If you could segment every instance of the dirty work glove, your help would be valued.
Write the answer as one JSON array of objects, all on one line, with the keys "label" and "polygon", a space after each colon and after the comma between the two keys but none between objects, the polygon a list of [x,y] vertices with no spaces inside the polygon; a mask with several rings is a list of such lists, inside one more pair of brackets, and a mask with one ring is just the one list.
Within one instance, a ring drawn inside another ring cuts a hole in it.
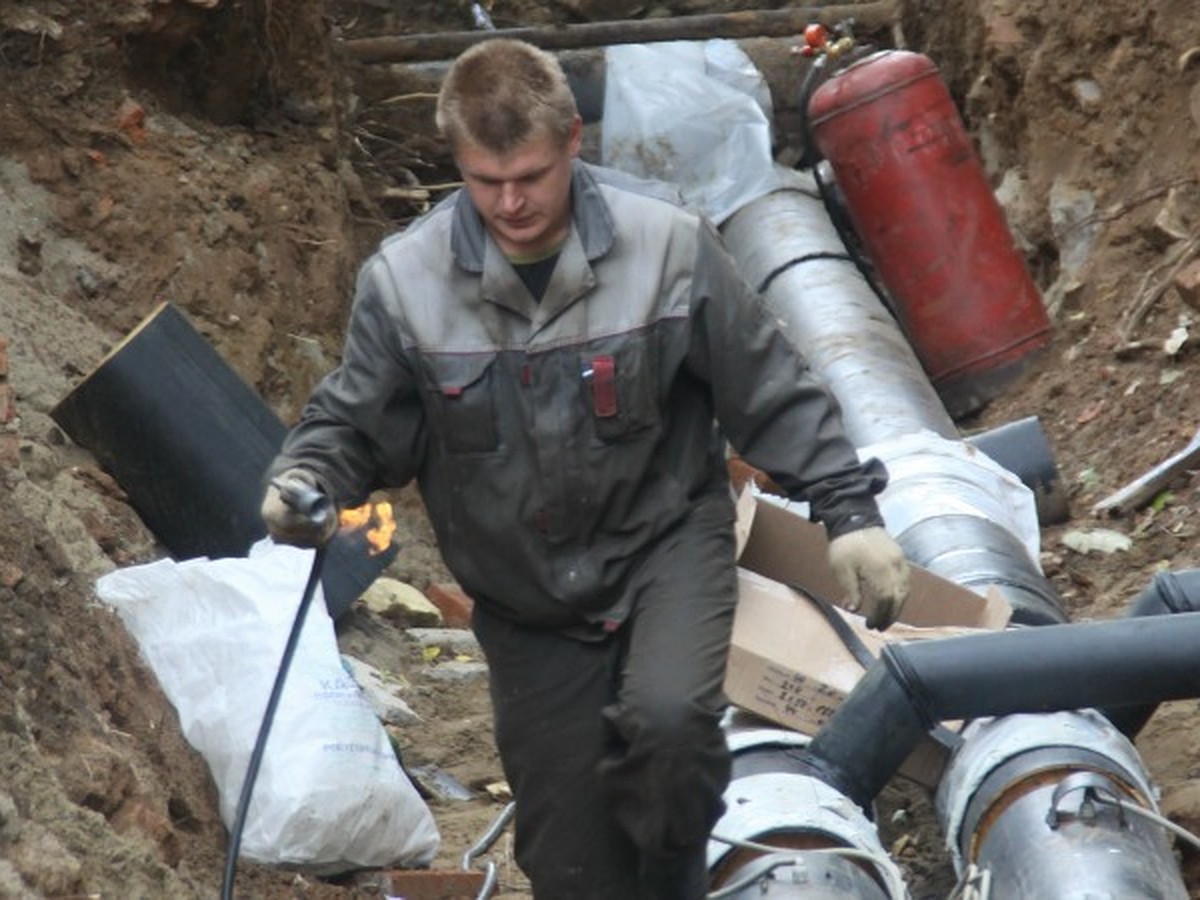
[{"label": "dirty work glove", "polygon": [[328,542],[336,532],[338,527],[336,510],[325,495],[315,475],[303,468],[291,468],[275,477],[267,487],[261,510],[261,515],[269,533],[276,542],[301,547],[318,547]]},{"label": "dirty work glove", "polygon": [[864,615],[867,627],[883,631],[895,622],[908,596],[910,575],[909,565],[899,546],[883,527],[874,526],[837,536],[829,543],[828,553],[830,566],[847,595],[847,609]]}]

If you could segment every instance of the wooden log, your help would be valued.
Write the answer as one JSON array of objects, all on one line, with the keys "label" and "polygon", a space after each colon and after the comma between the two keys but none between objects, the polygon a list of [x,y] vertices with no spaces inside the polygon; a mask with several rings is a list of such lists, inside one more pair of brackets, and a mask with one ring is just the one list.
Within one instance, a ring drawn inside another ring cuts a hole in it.
[{"label": "wooden log", "polygon": [[367,64],[428,61],[450,59],[480,41],[500,37],[522,39],[547,50],[560,50],[634,43],[800,35],[808,24],[817,23],[832,26],[853,18],[857,30],[871,31],[889,27],[898,20],[896,0],[877,0],[873,2],[722,13],[679,17],[595,22],[564,26],[522,27],[484,31],[429,33],[343,40],[339,48],[349,58]]},{"label": "wooden log", "polygon": [[[281,445],[287,429],[250,386],[242,380],[174,305],[163,303],[136,327],[51,412],[51,417],[76,444],[92,452],[99,464],[118,481],[147,527],[176,559],[242,557],[266,532],[260,516],[264,473]],[[345,611],[395,557],[396,547],[372,557],[364,535],[343,531],[330,543],[322,583],[327,607],[334,618]]]},{"label": "wooden log", "polygon": [[[432,116],[433,102],[450,65],[450,61],[422,61],[388,68],[374,67],[359,76],[359,93],[367,104],[397,102],[397,98],[412,97],[410,108]],[[810,64],[807,59],[796,57],[790,50],[797,44],[794,37],[741,38],[736,43],[761,73],[771,91],[776,109],[795,111],[803,78]],[[561,51],[556,54],[574,94],[581,115],[585,123],[599,122],[602,117],[606,85],[606,61],[603,47]]]}]

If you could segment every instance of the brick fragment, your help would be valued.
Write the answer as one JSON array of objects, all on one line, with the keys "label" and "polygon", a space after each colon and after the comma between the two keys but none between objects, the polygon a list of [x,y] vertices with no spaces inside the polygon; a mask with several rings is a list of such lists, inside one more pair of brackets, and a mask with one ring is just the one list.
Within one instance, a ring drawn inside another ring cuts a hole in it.
[{"label": "brick fragment", "polygon": [[1173,283],[1184,301],[1194,307],[1200,307],[1200,260],[1194,260],[1183,268],[1174,276]]},{"label": "brick fragment", "polygon": [[16,416],[16,409],[12,387],[4,381],[0,379],[0,423],[6,424],[12,421]]},{"label": "brick fragment", "polygon": [[402,897],[406,900],[466,900],[479,896],[485,877],[484,873],[464,870],[453,871],[425,870],[387,870],[381,874],[388,894]]},{"label": "brick fragment", "polygon": [[473,600],[455,583],[431,584],[426,590],[426,597],[441,611],[444,626],[454,628],[469,628],[473,609]]},{"label": "brick fragment", "polygon": [[735,492],[740,494],[745,488],[752,480],[761,491],[782,496],[787,496],[785,492],[764,472],[752,466],[740,457],[735,456],[727,459],[727,469]]},{"label": "brick fragment", "polygon": [[14,432],[0,432],[0,469],[15,469],[21,466],[20,453],[20,435]]},{"label": "brick fragment", "polygon": [[25,576],[23,570],[13,563],[6,561],[0,561],[0,586],[10,589],[14,588],[24,580]]}]

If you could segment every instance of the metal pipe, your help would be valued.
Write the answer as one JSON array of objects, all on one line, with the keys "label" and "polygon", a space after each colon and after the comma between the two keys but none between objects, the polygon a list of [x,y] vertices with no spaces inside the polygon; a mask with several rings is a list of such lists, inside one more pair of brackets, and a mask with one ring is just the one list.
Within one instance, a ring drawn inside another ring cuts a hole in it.
[{"label": "metal pipe", "polygon": [[[1053,587],[1044,577],[1036,560],[1037,516],[1030,492],[1008,471],[966,445],[899,326],[854,264],[828,215],[811,175],[798,172],[796,189],[778,190],[746,204],[725,220],[720,229],[746,280],[758,288],[782,327],[829,386],[841,405],[848,435],[862,453],[881,456],[892,476],[879,502],[888,527],[913,562],[975,591],[998,590],[1013,607],[1013,621],[1022,624],[1060,623],[1066,618]],[[1027,513],[1013,504],[1014,486],[1026,496]]]},{"label": "metal pipe", "polygon": [[796,732],[774,727],[726,725],[727,740],[733,755],[732,779],[725,793],[726,811],[715,827],[708,848],[708,864],[711,875],[709,897],[727,900],[901,900],[906,896],[901,873],[885,852],[873,822],[854,804],[805,770],[801,756],[809,738]]},{"label": "metal pipe", "polygon": [[[1138,710],[1131,693],[1159,700],[1200,692],[1200,661],[1193,652],[1200,615],[1148,630],[1131,622],[1078,626],[1047,624],[1065,621],[1055,593],[1037,566],[1036,535],[1028,536],[1029,518],[1007,511],[1002,482],[978,466],[979,448],[956,442],[957,431],[896,324],[850,260],[815,191],[779,191],[747,205],[722,224],[727,242],[751,283],[757,285],[783,327],[829,384],[845,411],[848,431],[860,452],[884,455],[893,479],[880,501],[886,522],[912,560],[959,584],[978,590],[997,588],[1011,601],[1016,622],[1048,626],[925,644],[889,645],[799,760],[786,767],[792,780],[812,776],[865,811],[927,732],[941,721],[1000,715],[998,731],[1018,731],[1030,744],[1005,759],[971,729],[953,758],[968,771],[973,760],[1004,763],[953,795],[948,808],[957,811],[949,828],[960,875],[965,862],[978,867],[1007,900],[1095,896],[1141,896],[1181,900],[1182,883],[1163,832],[1143,817],[1130,829],[1124,814],[1130,807],[1153,810],[1153,793],[1131,745],[1097,715],[1074,711],[1095,701]],[[1111,739],[1112,747],[1097,739],[1097,726]],[[1018,717],[1013,712],[1063,711]]]},{"label": "metal pipe", "polygon": [[948,438],[958,437],[957,429],[930,383],[906,338],[852,261],[832,224],[810,174],[796,173],[797,189],[775,191],[743,206],[722,224],[723,237],[747,281],[760,290],[783,328],[840,401],[847,432],[857,446],[873,444],[923,430]]},{"label": "metal pipe", "polygon": [[546,50],[555,50],[637,43],[724,38],[762,37],[799,35],[808,24],[816,23],[831,26],[852,19],[860,35],[889,28],[898,20],[897,4],[892,0],[879,0],[867,3],[788,8],[776,10],[753,10],[679,17],[592,22],[573,25],[533,26],[480,31],[428,33],[345,40],[340,42],[342,52],[356,61],[369,64],[426,61],[453,58],[478,42],[493,38],[513,38],[528,41]]},{"label": "metal pipe", "polygon": [[1096,706],[1129,706],[1200,696],[1200,613],[1190,612],[1177,615],[1047,626],[885,646],[879,659],[867,672],[809,745],[808,761],[816,772],[862,806],[870,804],[924,735],[937,722],[1021,713],[1064,711]]},{"label": "metal pipe", "polygon": [[[812,195],[787,190],[747,205],[722,226],[731,249],[787,330],[842,403],[852,440],[859,446],[886,447],[893,482],[881,500],[886,520],[910,559],[959,584],[979,590],[998,586],[1014,606],[1014,619],[1030,624],[1061,622],[1064,617],[1020,532],[1026,521],[1007,517],[995,480],[977,466],[979,453],[947,454],[896,450],[921,430],[954,450],[956,433],[906,342],[850,260],[837,254],[838,240]],[[1142,716],[1146,704],[1129,706],[1130,689],[1153,701],[1197,692],[1200,667],[1192,634],[1167,647],[1123,622],[1096,631],[1061,624],[989,635],[983,644],[889,646],[814,741],[799,771],[826,782],[837,795],[867,808],[929,729],[939,721],[1107,703]],[[1126,766],[1097,753],[1092,734],[1080,727],[1062,729],[1062,746],[1039,747],[1037,735],[1052,741],[1050,716],[1029,716],[1034,752],[1014,756],[998,779],[959,803],[981,811],[962,832],[974,851],[968,862],[981,867],[1007,900],[1089,895],[1072,891],[1081,884],[1095,896],[1179,897],[1179,874],[1161,830],[1141,818],[1135,830],[1111,810],[1085,824],[1079,815],[1100,789],[1142,808],[1153,805],[1148,786],[1127,774],[1139,770],[1135,752]],[[1179,620],[1160,633],[1179,635]],[[1071,723],[1080,713],[1063,711],[1059,716]],[[972,514],[953,512],[966,502]],[[1061,855],[1074,861],[1065,866],[1055,861]]]},{"label": "metal pipe", "polygon": [[988,871],[1007,900],[1053,897],[1128,897],[1185,900],[1188,896],[1164,830],[1152,821],[1158,815],[1153,786],[1133,746],[1098,713],[1090,710],[1041,715],[1015,715],[973,722],[964,732],[965,741],[951,760],[935,798],[956,870],[961,873],[972,867]]}]

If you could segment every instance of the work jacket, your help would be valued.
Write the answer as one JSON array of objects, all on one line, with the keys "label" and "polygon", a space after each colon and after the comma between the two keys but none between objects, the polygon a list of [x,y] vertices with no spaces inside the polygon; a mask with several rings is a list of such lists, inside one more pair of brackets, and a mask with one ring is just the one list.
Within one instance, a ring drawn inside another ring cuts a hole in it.
[{"label": "work jacket", "polygon": [[486,230],[464,190],[380,246],[360,271],[341,365],[320,383],[270,471],[304,465],[342,505],[362,502],[370,490],[417,480],[444,560],[464,590],[499,614],[533,626],[566,627],[585,622],[619,622],[629,610],[622,588],[641,556],[666,537],[698,501],[730,503],[724,440],[794,496],[807,501],[832,536],[881,522],[874,498],[887,479],[881,462],[861,463],[844,434],[836,404],[774,322],[758,296],[744,285],[712,225],[692,211],[629,185],[630,177],[576,161],[572,177],[572,223],[543,296],[536,301]]}]

